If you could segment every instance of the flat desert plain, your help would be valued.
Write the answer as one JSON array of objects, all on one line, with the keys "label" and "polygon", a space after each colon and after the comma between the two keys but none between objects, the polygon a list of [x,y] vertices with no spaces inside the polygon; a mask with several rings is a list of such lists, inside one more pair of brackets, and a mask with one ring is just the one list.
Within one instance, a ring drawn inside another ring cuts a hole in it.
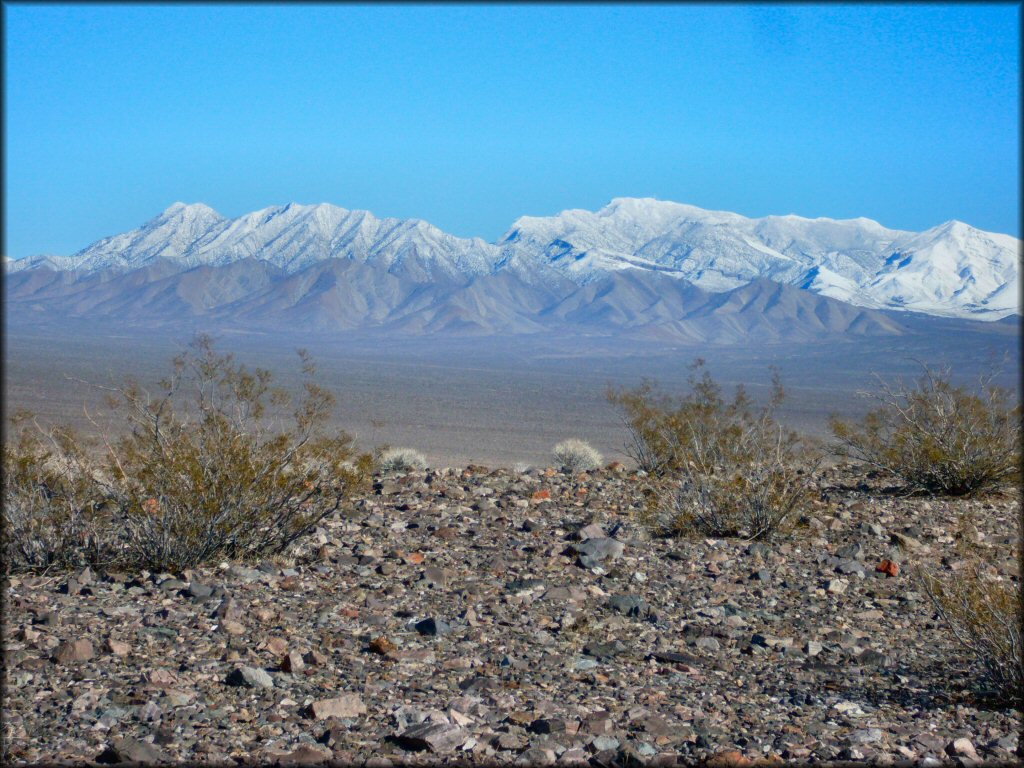
[{"label": "flat desert plain", "polygon": [[[561,337],[549,335],[506,337],[379,337],[355,334],[248,333],[224,330],[212,332],[220,350],[233,352],[241,363],[271,369],[277,382],[296,391],[300,385],[297,348],[307,348],[319,365],[318,380],[337,395],[336,425],[354,435],[364,450],[383,444],[412,447],[424,453],[433,466],[549,464],[552,445],[570,436],[588,440],[609,459],[626,460],[622,451],[628,438],[618,413],[606,400],[607,387],[634,387],[649,377],[670,393],[685,393],[692,362],[699,356],[728,393],[741,382],[756,399],[769,393],[771,365],[778,369],[788,394],[779,418],[806,435],[827,439],[829,415],[855,419],[874,405],[860,390],[877,390],[876,374],[889,382],[901,377],[910,383],[921,371],[919,361],[935,366],[948,365],[957,381],[970,382],[1002,360],[998,384],[1018,388],[1019,326],[1006,323],[968,323],[930,318],[916,326],[910,317],[911,334],[889,338],[862,338],[814,343],[749,346],[680,346],[604,337]],[[150,384],[169,371],[169,360],[189,342],[191,331],[124,329],[88,324],[23,327],[9,320],[5,335],[4,391],[8,414],[23,407],[50,421],[66,421],[88,432],[91,428],[82,407],[104,418],[103,391],[90,385],[112,386],[128,375]]]}]

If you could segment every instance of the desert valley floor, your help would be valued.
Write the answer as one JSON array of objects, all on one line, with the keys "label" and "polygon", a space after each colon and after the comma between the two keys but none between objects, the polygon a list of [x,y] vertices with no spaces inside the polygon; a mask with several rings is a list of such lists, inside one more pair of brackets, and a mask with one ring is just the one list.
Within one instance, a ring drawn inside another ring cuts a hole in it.
[{"label": "desert valley floor", "polygon": [[[673,345],[611,337],[563,337],[547,334],[500,337],[375,336],[364,334],[261,333],[213,332],[220,349],[235,353],[239,362],[272,370],[278,383],[298,388],[296,348],[307,347],[319,365],[319,381],[338,396],[335,424],[354,435],[364,450],[383,444],[411,447],[424,453],[432,466],[549,464],[551,446],[570,436],[590,441],[610,459],[626,460],[622,450],[628,437],[618,414],[606,400],[606,387],[635,387],[646,377],[657,381],[666,392],[685,393],[689,366],[697,356],[707,359],[709,371],[730,391],[741,382],[755,398],[768,392],[771,366],[777,366],[788,394],[779,416],[794,429],[815,437],[828,438],[828,416],[856,417],[874,405],[857,390],[877,390],[876,373],[890,382],[899,375],[911,382],[921,373],[917,360],[933,365],[949,365],[957,381],[970,382],[996,362],[1003,361],[998,384],[1016,389],[1020,359],[1018,324],[968,323],[929,318],[914,335],[769,345]],[[49,420],[66,421],[88,432],[95,429],[83,416],[83,404],[102,420],[104,392],[89,385],[111,386],[130,374],[145,383],[166,375],[170,358],[185,347],[191,336],[190,330],[113,329],[105,324],[19,325],[10,317],[5,338],[4,394],[9,413],[24,407]],[[913,315],[900,315],[902,322],[913,323]]]}]

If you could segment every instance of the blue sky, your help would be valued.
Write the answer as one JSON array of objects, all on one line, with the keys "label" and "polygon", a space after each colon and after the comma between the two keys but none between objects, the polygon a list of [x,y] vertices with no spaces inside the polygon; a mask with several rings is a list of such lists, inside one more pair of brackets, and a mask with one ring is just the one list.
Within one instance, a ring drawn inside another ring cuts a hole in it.
[{"label": "blue sky", "polygon": [[495,240],[520,215],[550,215],[566,208],[598,208],[616,196],[651,196],[750,215],[867,216],[894,228],[921,230],[956,217],[981,228],[1019,235],[1019,7],[1015,5],[551,6],[464,5],[363,7],[347,5],[273,6],[168,5],[73,6],[5,4],[5,254],[72,253],[101,237],[134,228],[175,201],[204,202],[228,216],[287,202],[328,202],[390,216],[423,218],[455,234]]}]

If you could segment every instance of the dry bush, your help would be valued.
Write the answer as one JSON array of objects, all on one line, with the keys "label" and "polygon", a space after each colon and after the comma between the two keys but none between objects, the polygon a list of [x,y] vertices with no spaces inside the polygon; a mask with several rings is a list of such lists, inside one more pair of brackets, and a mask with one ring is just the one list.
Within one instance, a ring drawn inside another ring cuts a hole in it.
[{"label": "dry bush", "polygon": [[12,433],[7,434],[3,448],[3,484],[4,558],[7,569],[16,571],[103,565],[114,556],[115,538],[110,521],[110,514],[93,476],[92,469],[78,437],[68,429],[44,429],[26,412],[11,418]]},{"label": "dry bush", "polygon": [[984,560],[974,557],[967,567],[953,573],[939,575],[930,570],[920,570],[919,576],[941,619],[980,670],[979,686],[984,693],[1019,709],[1024,709],[1024,637],[1022,633],[1023,615],[1019,582],[996,576]]},{"label": "dry bush", "polygon": [[832,418],[831,429],[838,441],[835,447],[836,453],[862,462],[899,478],[914,490],[957,496],[993,490],[1020,479],[1021,406],[1012,404],[1009,391],[992,385],[995,373],[982,378],[976,391],[952,385],[948,369],[938,371],[922,364],[923,372],[913,388],[900,382],[892,387],[879,379],[880,393],[862,393],[878,401],[882,407],[870,412],[858,426]]},{"label": "dry bush", "polygon": [[720,387],[705,370],[698,379],[704,361],[696,360],[690,380],[691,393],[676,399],[656,393],[654,386],[646,382],[637,390],[611,393],[611,400],[623,409],[632,440],[631,456],[656,476],[670,478],[669,487],[654,495],[648,523],[663,533],[698,533],[711,536],[738,536],[750,539],[765,538],[785,529],[809,499],[813,468],[819,459],[804,440],[775,421],[774,414],[785,395],[777,374],[773,374],[772,396],[766,406],[757,411],[741,386],[730,401],[725,398]]},{"label": "dry bush", "polygon": [[639,387],[629,390],[622,388],[618,390],[608,389],[607,396],[608,401],[619,409],[630,439],[623,450],[636,464],[638,469],[659,478],[680,465],[676,453],[679,416],[678,412],[686,405],[660,392],[652,381],[646,380]]},{"label": "dry bush", "polygon": [[112,478],[105,488],[125,519],[129,541],[128,557],[134,564],[157,570],[179,570],[220,557],[247,559],[278,554],[341,505],[369,470],[369,457],[355,458],[351,438],[343,433],[327,434],[325,428],[335,399],[311,380],[316,367],[304,352],[299,353],[306,379],[303,396],[296,401],[284,390],[272,387],[270,371],[237,365],[231,354],[217,354],[209,336],[198,335],[187,351],[172,360],[172,372],[153,394],[132,381],[115,391],[111,405],[130,425],[130,434],[107,447],[108,471]]},{"label": "dry bush", "polygon": [[423,454],[413,449],[404,447],[382,449],[376,462],[379,469],[382,473],[421,471],[427,468],[427,460]]},{"label": "dry bush", "polygon": [[573,473],[584,471],[589,471],[599,468],[602,462],[602,456],[598,451],[582,440],[573,438],[558,443],[552,450],[553,456],[561,469],[568,472]]},{"label": "dry bush", "polygon": [[[67,527],[64,540],[52,536],[45,548],[53,564],[77,558],[81,529],[103,544],[116,541],[107,553],[119,566],[176,572],[217,558],[250,559],[279,554],[333,511],[369,476],[371,457],[355,456],[350,437],[325,432],[334,397],[311,380],[316,369],[305,353],[299,352],[307,379],[303,396],[295,400],[284,390],[272,387],[270,372],[238,365],[230,354],[217,354],[209,337],[199,334],[187,351],[172,360],[172,372],[152,393],[131,380],[111,391],[112,416],[126,427],[122,438],[113,441],[99,424],[103,446],[99,462],[89,457],[79,441],[63,430],[48,432],[49,445],[27,431],[5,448],[5,509],[15,508],[13,520],[26,532]],[[22,552],[20,561],[30,568],[48,565],[38,552],[29,558]]]}]

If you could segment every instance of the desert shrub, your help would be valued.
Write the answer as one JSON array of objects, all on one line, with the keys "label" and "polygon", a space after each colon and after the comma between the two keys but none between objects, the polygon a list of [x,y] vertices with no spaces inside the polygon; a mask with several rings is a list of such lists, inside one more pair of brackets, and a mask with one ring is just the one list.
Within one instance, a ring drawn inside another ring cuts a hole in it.
[{"label": "desert shrub", "polygon": [[951,383],[949,370],[936,370],[922,364],[923,372],[913,387],[900,383],[890,386],[879,379],[879,393],[862,393],[880,402],[880,407],[868,413],[860,424],[852,424],[833,418],[830,426],[837,441],[836,452],[898,477],[911,488],[931,493],[958,496],[993,490],[1020,478],[1021,407],[1012,404],[1009,392],[992,384],[994,374],[984,377],[975,391]]},{"label": "desert shrub", "polygon": [[696,533],[715,537],[738,536],[750,539],[767,538],[786,527],[809,500],[812,471],[819,459],[808,444],[794,432],[777,423],[773,414],[786,395],[777,374],[773,374],[771,401],[757,410],[740,385],[731,400],[725,398],[719,385],[702,369],[703,361],[696,360],[690,380],[691,393],[675,399],[657,393],[653,384],[645,382],[639,389],[611,394],[614,402],[624,409],[632,440],[633,458],[661,480],[659,489],[652,495],[647,522],[662,533]]},{"label": "desert shrub", "polygon": [[92,468],[77,436],[68,429],[44,429],[26,412],[11,418],[11,431],[6,437],[3,448],[3,484],[4,558],[7,567],[15,571],[102,565],[113,556],[115,541],[109,511],[92,473]]},{"label": "desert shrub", "polygon": [[569,439],[556,444],[552,450],[555,460],[561,469],[573,473],[597,469],[602,464],[602,457],[600,453],[584,441],[577,439]]},{"label": "desert shrub", "polygon": [[[355,455],[349,436],[325,431],[334,397],[313,382],[314,366],[306,354],[299,352],[307,379],[300,399],[272,386],[270,372],[238,365],[230,354],[217,354],[209,337],[200,334],[185,352],[172,360],[172,371],[152,393],[132,380],[111,390],[110,407],[123,436],[115,439],[99,426],[102,444],[97,458],[66,430],[24,431],[4,446],[5,523],[19,533],[7,541],[22,565],[35,568],[98,557],[97,548],[117,566],[176,572],[217,558],[252,559],[278,554],[341,505],[370,472],[371,457]],[[43,543],[31,549],[30,535],[40,536]]]},{"label": "desert shrub", "polygon": [[404,447],[383,449],[377,461],[378,468],[383,473],[420,471],[427,468],[427,461],[423,454],[413,449]]},{"label": "desert shrub", "polygon": [[217,354],[209,337],[199,334],[187,350],[172,361],[172,372],[152,394],[133,381],[117,389],[111,403],[130,428],[130,433],[113,443],[106,442],[108,471],[112,479],[104,487],[124,518],[129,544],[126,556],[133,564],[159,570],[178,570],[220,557],[248,559],[278,554],[341,505],[367,472],[370,457],[355,457],[351,438],[344,433],[328,434],[325,429],[335,398],[312,380],[316,367],[303,351],[300,357],[306,378],[303,395],[296,400],[285,390],[271,386],[271,372],[238,365],[231,354]]},{"label": "desert shrub", "polygon": [[618,408],[622,415],[623,423],[629,435],[629,441],[624,447],[625,452],[635,463],[639,469],[655,476],[661,476],[678,467],[679,462],[676,453],[677,441],[676,436],[679,432],[678,411],[684,407],[684,403],[676,401],[667,395],[658,392],[653,382],[646,380],[639,387],[630,390],[623,388],[617,390],[609,389],[607,396],[610,403]]},{"label": "desert shrub", "polygon": [[983,692],[1019,709],[1024,709],[1024,617],[1021,606],[1020,583],[998,577],[983,559],[974,557],[967,566],[954,573],[940,575],[931,570],[921,570],[918,575],[940,618],[980,671],[978,681]]}]

